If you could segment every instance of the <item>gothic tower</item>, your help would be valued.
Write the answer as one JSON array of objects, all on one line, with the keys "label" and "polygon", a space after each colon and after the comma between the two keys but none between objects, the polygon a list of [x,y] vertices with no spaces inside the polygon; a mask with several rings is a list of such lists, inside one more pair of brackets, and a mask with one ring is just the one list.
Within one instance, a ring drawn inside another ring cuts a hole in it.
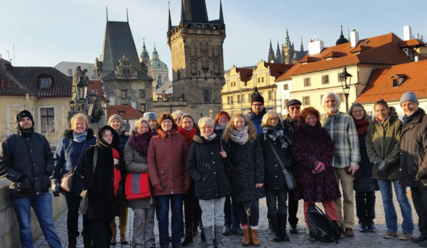
[{"label": "gothic tower", "polygon": [[173,78],[173,96],[174,100],[184,101],[188,103],[188,107],[182,110],[191,114],[197,119],[203,116],[208,116],[210,109],[214,113],[218,112],[222,109],[221,98],[221,90],[224,83],[223,44],[226,34],[222,8],[222,4],[220,1],[219,20],[209,20],[205,0],[182,0],[181,5],[181,19],[179,25],[173,27],[169,10],[168,32],[167,33],[168,44],[171,50]]},{"label": "gothic tower", "polygon": [[275,63],[281,63],[281,54],[280,49],[279,42],[278,40],[277,45],[276,52]]},{"label": "gothic tower", "polygon": [[270,63],[273,61],[275,61],[274,52],[272,46],[271,39],[270,42],[270,46],[268,55],[268,59],[267,62]]}]

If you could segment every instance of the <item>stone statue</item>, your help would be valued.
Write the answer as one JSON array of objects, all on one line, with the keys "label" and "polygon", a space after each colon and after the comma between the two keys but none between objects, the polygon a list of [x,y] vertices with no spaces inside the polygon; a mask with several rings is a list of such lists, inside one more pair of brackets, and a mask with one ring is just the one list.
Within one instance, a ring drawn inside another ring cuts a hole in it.
[{"label": "stone statue", "polygon": [[125,125],[125,131],[128,132],[130,131],[130,124],[129,119],[127,119]]},{"label": "stone statue", "polygon": [[209,112],[209,117],[212,118],[213,118],[213,112],[211,108]]},{"label": "stone statue", "polygon": [[104,111],[101,105],[102,100],[103,96],[98,96],[94,102],[93,105],[91,116],[91,123],[98,123],[101,118],[104,114]]}]

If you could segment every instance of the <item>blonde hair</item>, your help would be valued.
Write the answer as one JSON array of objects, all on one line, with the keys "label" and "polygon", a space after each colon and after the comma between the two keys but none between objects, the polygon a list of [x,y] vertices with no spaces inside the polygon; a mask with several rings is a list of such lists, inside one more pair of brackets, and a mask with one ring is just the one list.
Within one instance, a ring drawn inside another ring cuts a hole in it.
[{"label": "blonde hair", "polygon": [[77,114],[76,114],[72,117],[70,121],[71,125],[71,129],[73,130],[75,129],[75,125],[77,121],[81,121],[85,122],[86,126],[86,131],[89,127],[89,126],[88,122],[89,124],[88,118],[85,114],[79,113]]},{"label": "blonde hair", "polygon": [[136,130],[139,128],[140,128],[143,122],[147,124],[150,131],[152,131],[152,130],[148,121],[143,117],[141,118],[136,121],[135,120],[133,131],[135,133],[139,132]]},{"label": "blonde hair", "polygon": [[203,118],[199,119],[198,123],[198,127],[201,128],[205,126],[207,124],[212,124],[210,125],[215,126],[214,124],[214,120],[212,118],[208,117],[201,117]]},{"label": "blonde hair", "polygon": [[228,142],[232,133],[233,130],[235,129],[234,122],[235,119],[240,117],[244,119],[245,123],[245,126],[248,126],[248,132],[249,138],[248,142],[251,142],[256,139],[256,130],[254,125],[246,116],[241,113],[236,113],[238,114],[234,114],[231,118],[225,129],[223,136],[225,141]]},{"label": "blonde hair", "polygon": [[272,110],[271,110],[269,111],[263,116],[261,126],[262,127],[268,126],[268,119],[271,115],[275,115],[279,120],[279,125],[283,120],[282,116],[280,115],[276,112]]},{"label": "blonde hair", "polygon": [[173,112],[172,111],[171,116],[172,116],[174,120],[178,117],[182,118],[181,117],[185,114],[180,110],[177,110]]}]

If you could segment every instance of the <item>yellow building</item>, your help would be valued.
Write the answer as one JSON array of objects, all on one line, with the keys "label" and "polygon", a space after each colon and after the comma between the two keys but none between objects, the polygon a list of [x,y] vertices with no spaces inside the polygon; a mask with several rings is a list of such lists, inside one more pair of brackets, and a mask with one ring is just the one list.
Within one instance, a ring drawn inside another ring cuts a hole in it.
[{"label": "yellow building", "polygon": [[35,125],[35,130],[47,137],[53,146],[62,136],[64,130],[69,127],[67,118],[70,107],[70,101],[72,93],[72,78],[65,75],[53,67],[13,67],[10,62],[0,59],[0,135],[4,137],[16,131],[16,117],[17,113],[25,109],[29,111],[33,114]]},{"label": "yellow building", "polygon": [[240,68],[233,66],[230,71],[225,73],[225,79],[226,83],[223,87],[221,93],[222,96],[223,110],[230,114],[241,113],[248,113],[251,109],[251,95],[255,87],[257,87],[258,91],[264,98],[264,105],[267,110],[276,110],[277,106],[276,101],[276,87],[275,80],[289,69],[293,65],[270,63],[261,60],[256,66],[252,67]]},{"label": "yellow building", "polygon": [[[280,76],[275,83],[288,82],[291,78],[292,88],[288,99],[297,99],[301,101],[304,107],[308,106],[312,106],[318,109],[321,113],[325,112],[320,101],[326,92],[334,92],[340,96],[342,101],[341,107],[341,111],[346,112],[346,101],[344,95],[342,84],[339,77],[345,67],[347,71],[353,77],[347,79],[349,89],[348,100],[349,107],[354,102],[366,86],[373,70],[377,68],[393,65],[411,62],[417,57],[423,59],[414,49],[421,44],[413,40],[403,41],[393,33],[383,35],[359,40],[357,31],[352,30],[350,41],[327,48],[323,48],[323,42],[319,40],[311,41],[309,45],[309,54],[300,60],[291,71]],[[283,90],[281,86],[277,90]]]}]

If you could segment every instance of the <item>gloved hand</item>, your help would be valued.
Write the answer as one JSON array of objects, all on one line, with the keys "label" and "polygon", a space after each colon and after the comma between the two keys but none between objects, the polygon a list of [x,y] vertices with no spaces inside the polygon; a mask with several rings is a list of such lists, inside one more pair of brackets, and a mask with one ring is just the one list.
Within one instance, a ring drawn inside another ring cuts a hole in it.
[{"label": "gloved hand", "polygon": [[318,174],[322,172],[326,171],[326,169],[324,163],[320,161],[316,161],[314,167],[312,171],[313,174]]},{"label": "gloved hand", "polygon": [[51,182],[51,188],[53,192],[54,197],[59,197],[60,189],[60,187],[58,179],[52,179]]},{"label": "gloved hand", "polygon": [[382,160],[380,160],[377,164],[378,168],[380,171],[384,171],[386,169],[387,165],[386,161]]},{"label": "gloved hand", "polygon": [[389,163],[383,160],[379,160],[381,161],[377,163],[378,169],[377,175],[381,178],[387,178],[387,177],[389,173],[388,174]]},{"label": "gloved hand", "polygon": [[420,179],[426,179],[427,177],[427,175],[422,172],[419,170],[416,175],[415,178]]},{"label": "gloved hand", "polygon": [[157,184],[154,186],[155,190],[159,192],[163,192],[164,191],[163,186],[163,184],[162,186],[159,182],[159,184]]}]

